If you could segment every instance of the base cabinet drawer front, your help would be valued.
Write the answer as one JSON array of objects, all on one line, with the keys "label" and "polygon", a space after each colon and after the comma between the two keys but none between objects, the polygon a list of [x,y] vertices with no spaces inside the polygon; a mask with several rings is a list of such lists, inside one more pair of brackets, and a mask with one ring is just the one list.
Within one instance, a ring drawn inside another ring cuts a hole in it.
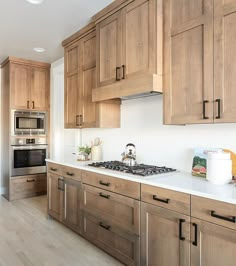
[{"label": "base cabinet drawer front", "polygon": [[83,185],[83,208],[85,211],[95,215],[97,217],[102,217],[100,218],[106,217],[106,220],[115,225],[121,227],[125,230],[138,235],[140,234],[140,201],[133,199],[104,190],[87,185]]},{"label": "base cabinet drawer front", "polygon": [[141,266],[190,266],[190,217],[173,211],[149,204],[141,202]]},{"label": "base cabinet drawer front", "polygon": [[62,221],[63,205],[63,178],[55,174],[49,173],[47,174],[48,184],[48,214],[53,217],[59,221]]},{"label": "base cabinet drawer front", "polygon": [[138,199],[140,199],[140,183],[135,182],[122,179],[105,175],[92,172],[84,171],[82,171],[82,182],[86,184],[87,184],[100,188],[120,194],[133,198]]},{"label": "base cabinet drawer front", "polygon": [[209,199],[201,197],[195,196],[191,196],[191,216],[220,225],[236,230],[236,205],[219,201]]},{"label": "base cabinet drawer front", "polygon": [[83,212],[83,228],[82,233],[84,237],[113,256],[126,265],[130,265],[137,266],[139,265],[140,249],[140,239],[138,236],[127,233],[117,227],[109,225],[108,223],[85,212]]},{"label": "base cabinet drawer front", "polygon": [[234,254],[236,249],[236,231],[228,228],[210,223],[199,219],[191,218],[191,266],[236,266],[235,258]]},{"label": "base cabinet drawer front", "polygon": [[59,175],[63,175],[63,166],[59,164],[53,163],[49,162],[51,163],[47,163],[47,171],[51,173]]},{"label": "base cabinet drawer front", "polygon": [[64,177],[72,179],[79,181],[81,181],[81,170],[79,170],[79,169],[66,166],[62,166],[62,172],[63,170],[62,174]]},{"label": "base cabinet drawer front", "polygon": [[12,178],[10,180],[10,200],[18,199],[28,197],[44,194],[46,194],[47,190],[47,179],[46,174],[40,174],[38,175],[31,175],[23,176]]},{"label": "base cabinet drawer front", "polygon": [[178,212],[185,214],[190,215],[190,195],[184,193],[178,192],[171,190],[157,187],[143,184],[141,184],[141,200],[145,202],[149,203],[162,207]]}]

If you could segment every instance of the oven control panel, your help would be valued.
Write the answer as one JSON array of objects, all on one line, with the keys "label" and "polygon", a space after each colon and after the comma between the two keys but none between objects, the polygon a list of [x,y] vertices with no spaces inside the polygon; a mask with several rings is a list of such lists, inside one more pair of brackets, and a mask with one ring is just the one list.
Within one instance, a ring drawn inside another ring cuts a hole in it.
[{"label": "oven control panel", "polygon": [[47,139],[43,137],[36,137],[32,138],[26,137],[12,137],[11,141],[11,145],[13,146],[17,146],[32,145],[46,145],[47,143]]}]

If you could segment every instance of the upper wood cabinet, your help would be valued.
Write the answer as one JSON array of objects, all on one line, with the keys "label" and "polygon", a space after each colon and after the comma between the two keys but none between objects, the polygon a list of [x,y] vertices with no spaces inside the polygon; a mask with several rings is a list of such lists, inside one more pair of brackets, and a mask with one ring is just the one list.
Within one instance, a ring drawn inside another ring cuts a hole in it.
[{"label": "upper wood cabinet", "polygon": [[164,2],[164,73],[164,120],[165,124],[217,123],[224,122],[236,122],[236,108],[233,100],[236,96],[235,87],[236,83],[234,78],[236,74],[236,68],[234,62],[236,58],[235,45],[236,38],[234,33],[236,33],[236,2],[233,0],[226,1],[220,0],[198,0],[194,1],[188,0],[180,1],[168,0]]},{"label": "upper wood cabinet", "polygon": [[108,127],[120,127],[120,101],[118,100],[108,101],[100,103],[96,103],[92,102],[92,88],[95,87],[96,81],[96,33],[94,24],[89,24],[88,26],[80,31],[73,38],[73,36],[64,41],[63,44],[65,47],[65,119],[65,128],[85,128]]},{"label": "upper wood cabinet", "polygon": [[101,18],[97,19],[96,25],[97,39],[97,87],[93,91],[93,101],[100,101],[115,98],[121,98],[127,96],[154,91],[157,92],[162,92],[162,32],[162,21],[163,17],[162,10],[162,0],[135,0],[134,2],[126,1],[126,5],[123,4],[115,13],[109,16],[106,14]]},{"label": "upper wood cabinet", "polygon": [[10,108],[17,109],[23,109],[48,110],[50,105],[50,64],[43,63],[20,59],[12,57],[9,57],[2,63],[2,67],[9,63],[9,76],[10,98]]}]

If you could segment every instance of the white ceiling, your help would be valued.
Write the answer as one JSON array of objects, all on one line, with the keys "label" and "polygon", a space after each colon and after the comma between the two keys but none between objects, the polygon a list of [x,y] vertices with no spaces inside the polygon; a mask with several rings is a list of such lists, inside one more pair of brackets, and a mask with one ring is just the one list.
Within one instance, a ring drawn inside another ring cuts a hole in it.
[{"label": "white ceiling", "polygon": [[[113,1],[111,0],[45,0],[43,4],[39,5],[34,5],[30,4],[24,0],[0,0],[0,63],[8,56],[14,56],[22,58],[51,63],[62,57],[63,57],[63,49],[61,46],[61,42],[84,26],[94,14]],[[46,52],[42,53],[37,53],[33,51],[33,47],[42,47],[46,49]]]}]

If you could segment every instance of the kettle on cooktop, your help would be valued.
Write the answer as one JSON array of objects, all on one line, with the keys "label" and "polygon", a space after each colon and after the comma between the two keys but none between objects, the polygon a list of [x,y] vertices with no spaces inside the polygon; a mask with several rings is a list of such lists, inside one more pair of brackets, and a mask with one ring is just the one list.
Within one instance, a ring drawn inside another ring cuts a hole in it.
[{"label": "kettle on cooktop", "polygon": [[121,154],[122,156],[122,162],[126,165],[128,166],[132,166],[136,165],[136,148],[134,144],[132,143],[128,143],[125,148],[125,151]]}]

